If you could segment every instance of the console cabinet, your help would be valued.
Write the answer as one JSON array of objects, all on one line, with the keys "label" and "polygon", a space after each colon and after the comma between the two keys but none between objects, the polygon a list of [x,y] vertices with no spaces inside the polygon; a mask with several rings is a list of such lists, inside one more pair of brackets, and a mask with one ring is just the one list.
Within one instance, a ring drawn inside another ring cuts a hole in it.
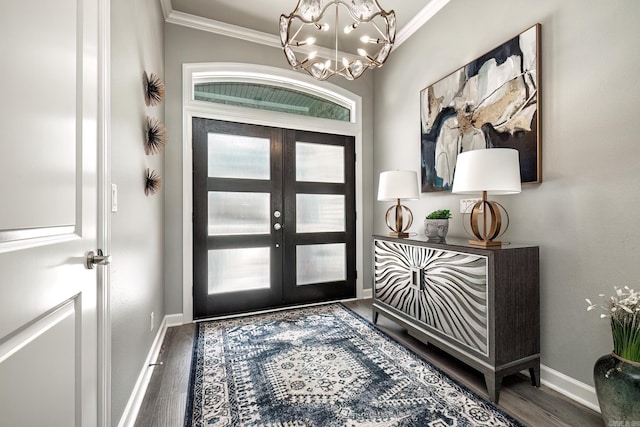
[{"label": "console cabinet", "polygon": [[540,362],[539,347],[539,249],[535,246],[511,245],[488,249],[469,246],[464,240],[447,239],[447,243],[433,243],[421,238],[403,239],[374,235],[374,267],[373,318],[375,324],[380,313],[406,327],[410,334],[420,340],[438,347],[484,374],[490,400],[497,403],[503,377],[527,369],[530,373],[532,384],[539,387]]}]

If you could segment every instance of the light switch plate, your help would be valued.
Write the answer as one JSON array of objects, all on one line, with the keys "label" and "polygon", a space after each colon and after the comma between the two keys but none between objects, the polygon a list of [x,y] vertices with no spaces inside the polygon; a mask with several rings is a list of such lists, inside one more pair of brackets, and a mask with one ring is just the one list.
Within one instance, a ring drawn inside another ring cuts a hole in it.
[{"label": "light switch plate", "polygon": [[117,212],[118,208],[118,200],[117,185],[115,184],[111,184],[111,211],[113,212]]},{"label": "light switch plate", "polygon": [[[461,199],[460,202],[460,213],[465,214],[470,214],[473,207],[476,203],[482,200],[483,199],[477,198],[472,198],[470,199]],[[480,206],[480,208],[479,213],[483,213],[483,206]]]}]

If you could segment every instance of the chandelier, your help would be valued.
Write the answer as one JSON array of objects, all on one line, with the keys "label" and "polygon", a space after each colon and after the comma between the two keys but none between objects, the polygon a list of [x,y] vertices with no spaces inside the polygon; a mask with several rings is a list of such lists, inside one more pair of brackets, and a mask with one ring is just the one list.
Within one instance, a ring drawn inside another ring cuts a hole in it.
[{"label": "chandelier", "polygon": [[[392,49],[395,40],[396,28],[395,11],[384,11],[376,0],[299,0],[297,6],[290,15],[281,14],[279,28],[282,46],[286,57],[293,69],[303,69],[318,80],[325,80],[334,75],[340,75],[349,80],[353,80],[359,77],[369,68],[377,68],[383,65]],[[360,43],[356,49],[357,55],[340,52],[348,44],[353,45],[356,37]],[[332,48],[319,48],[318,39],[324,44],[330,43]],[[339,16],[340,7],[346,8],[348,15]],[[345,34],[343,41],[344,46],[339,45],[339,36],[341,32]],[[327,13],[330,6],[335,6],[333,10]]]}]

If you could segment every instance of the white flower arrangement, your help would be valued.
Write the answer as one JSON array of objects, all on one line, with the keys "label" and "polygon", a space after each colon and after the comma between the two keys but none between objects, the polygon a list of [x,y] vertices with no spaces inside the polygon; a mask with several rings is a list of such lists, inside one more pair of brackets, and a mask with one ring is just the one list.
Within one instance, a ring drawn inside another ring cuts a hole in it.
[{"label": "white flower arrangement", "polygon": [[593,304],[590,299],[585,299],[588,304],[587,310],[599,309],[603,312],[600,315],[601,318],[610,318],[614,345],[614,353],[620,357],[635,362],[640,362],[640,292],[637,292],[627,286],[622,288],[614,287],[615,295],[608,297],[603,294],[598,295],[603,299],[604,304]]}]

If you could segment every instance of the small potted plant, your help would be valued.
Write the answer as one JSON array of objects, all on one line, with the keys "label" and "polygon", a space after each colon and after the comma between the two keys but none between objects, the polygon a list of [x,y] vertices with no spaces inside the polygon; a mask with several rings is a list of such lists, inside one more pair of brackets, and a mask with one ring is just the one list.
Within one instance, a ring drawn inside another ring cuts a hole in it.
[{"label": "small potted plant", "polygon": [[434,211],[427,215],[424,221],[425,231],[425,236],[431,241],[441,242],[445,240],[448,230],[449,222],[449,218],[451,218],[451,214],[449,210],[444,209]]},{"label": "small potted plant", "polygon": [[596,391],[602,415],[607,426],[618,422],[628,426],[633,422],[640,420],[640,357],[640,293],[626,286],[622,288],[614,287],[615,295],[608,297],[601,293],[604,304],[594,304],[586,298],[588,305],[587,310],[601,309],[601,317],[610,319],[613,342],[613,352],[599,358],[596,362],[594,368],[594,379]]}]

